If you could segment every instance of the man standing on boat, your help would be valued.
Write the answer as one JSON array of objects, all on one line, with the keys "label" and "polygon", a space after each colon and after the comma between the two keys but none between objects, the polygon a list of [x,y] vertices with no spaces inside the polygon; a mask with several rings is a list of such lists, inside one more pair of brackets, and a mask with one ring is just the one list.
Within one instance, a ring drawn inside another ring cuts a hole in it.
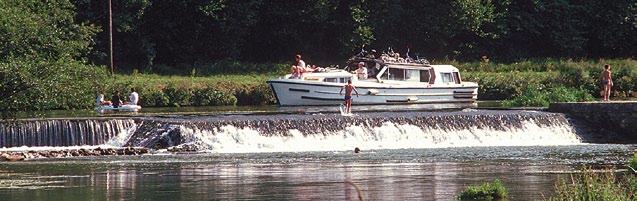
[{"label": "man standing on boat", "polygon": [[359,80],[367,79],[368,75],[367,69],[364,62],[359,62],[358,64],[358,68],[359,69],[355,70],[355,74],[356,73]]},{"label": "man standing on boat", "polygon": [[345,109],[346,113],[351,113],[352,96],[352,92],[353,90],[356,94],[358,98],[359,96],[359,94],[355,87],[352,84],[351,80],[348,80],[347,84],[341,88],[339,94],[342,94],[343,89],[345,89],[345,98],[344,96]]}]

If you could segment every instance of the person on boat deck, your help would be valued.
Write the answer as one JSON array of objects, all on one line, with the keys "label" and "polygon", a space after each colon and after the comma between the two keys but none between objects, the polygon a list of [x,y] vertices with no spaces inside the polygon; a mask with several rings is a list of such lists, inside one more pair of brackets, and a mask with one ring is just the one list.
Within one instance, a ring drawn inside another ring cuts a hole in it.
[{"label": "person on boat deck", "polygon": [[103,93],[99,93],[97,96],[96,100],[96,104],[99,106],[107,106],[112,104],[112,102],[110,101],[105,101],[104,99],[104,95]]},{"label": "person on boat deck", "polygon": [[126,104],[133,105],[137,105],[139,98],[139,96],[137,92],[135,92],[134,88],[131,88],[131,92],[129,96],[129,101],[131,101],[126,103]]},{"label": "person on boat deck", "polygon": [[356,76],[357,74],[358,79],[367,79],[368,75],[367,69],[364,62],[359,62],[358,65],[358,69],[355,70]]},{"label": "person on boat deck", "polygon": [[351,113],[352,95],[352,91],[354,91],[355,92],[357,97],[359,97],[359,94],[355,87],[352,85],[352,81],[350,80],[348,80],[347,84],[342,87],[339,93],[340,94],[342,94],[343,89],[345,89],[345,94],[344,101],[346,109],[346,113]]},{"label": "person on boat deck", "polygon": [[122,105],[121,97],[119,96],[121,96],[119,91],[116,91],[114,95],[113,95],[111,99],[113,107],[116,108],[117,108],[121,105]]},{"label": "person on boat deck", "polygon": [[306,64],[305,63],[301,58],[302,58],[301,55],[297,54],[295,57],[295,63],[292,67],[292,78],[301,78],[302,73],[305,71]]}]

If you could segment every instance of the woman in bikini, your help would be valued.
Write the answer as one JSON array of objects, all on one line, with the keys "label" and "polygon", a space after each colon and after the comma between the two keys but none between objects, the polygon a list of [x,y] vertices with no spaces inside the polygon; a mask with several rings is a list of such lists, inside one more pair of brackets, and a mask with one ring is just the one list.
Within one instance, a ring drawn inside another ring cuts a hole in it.
[{"label": "woman in bikini", "polygon": [[601,81],[603,92],[603,101],[609,101],[609,99],[611,88],[613,85],[610,67],[610,65],[606,64],[605,66],[604,64],[604,69],[601,75]]}]

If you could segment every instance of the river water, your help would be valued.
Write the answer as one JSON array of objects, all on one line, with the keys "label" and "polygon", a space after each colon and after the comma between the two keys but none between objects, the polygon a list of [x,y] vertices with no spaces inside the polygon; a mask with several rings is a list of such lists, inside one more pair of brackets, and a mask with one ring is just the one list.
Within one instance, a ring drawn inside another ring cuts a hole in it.
[{"label": "river water", "polygon": [[[315,200],[358,200],[359,193],[366,200],[451,200],[468,185],[500,179],[510,191],[511,200],[540,200],[551,196],[556,179],[565,178],[586,166],[597,168],[622,168],[637,146],[629,145],[595,144],[606,134],[593,132],[584,123],[562,114],[522,110],[488,110],[476,109],[421,111],[376,111],[372,108],[349,117],[310,108],[303,111],[291,111],[208,114],[165,114],[88,118],[31,119],[0,123],[0,152],[39,149],[63,149],[87,146],[114,147],[134,146],[152,149],[151,155],[83,157],[60,159],[37,159],[12,163],[0,162],[0,200]],[[356,155],[352,150],[357,147],[363,151]],[[167,150],[181,150],[178,154]]]},{"label": "river water", "polygon": [[158,154],[141,156],[120,156],[38,160],[15,163],[0,163],[0,200],[212,200],[357,200],[358,192],[349,182],[355,184],[361,191],[361,196],[367,200],[453,200],[459,191],[471,184],[499,179],[509,188],[511,200],[536,200],[552,195],[554,182],[560,177],[565,178],[579,168],[588,165],[613,167],[625,162],[635,147],[631,145],[572,145],[568,146],[495,147],[442,148],[434,149],[364,150],[358,154],[348,151],[325,152],[216,154],[209,153],[189,154]]}]

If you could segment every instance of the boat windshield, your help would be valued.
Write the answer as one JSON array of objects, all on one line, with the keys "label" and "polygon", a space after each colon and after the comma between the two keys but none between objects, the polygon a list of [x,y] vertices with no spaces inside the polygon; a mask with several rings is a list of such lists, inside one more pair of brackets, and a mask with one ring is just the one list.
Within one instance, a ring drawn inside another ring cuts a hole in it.
[{"label": "boat windshield", "polygon": [[430,74],[429,70],[425,69],[424,70],[416,69],[410,69],[392,68],[388,68],[386,72],[381,76],[381,79],[390,80],[400,81],[415,82],[429,82],[430,78]]}]

